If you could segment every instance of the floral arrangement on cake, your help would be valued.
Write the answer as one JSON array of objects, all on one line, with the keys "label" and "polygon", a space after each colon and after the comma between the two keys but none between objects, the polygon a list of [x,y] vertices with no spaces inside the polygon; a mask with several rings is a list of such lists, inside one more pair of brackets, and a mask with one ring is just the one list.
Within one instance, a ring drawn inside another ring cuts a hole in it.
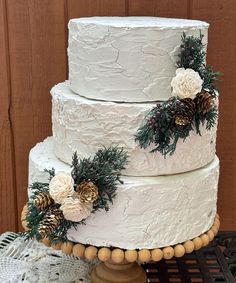
[{"label": "floral arrangement on cake", "polygon": [[72,161],[72,170],[71,175],[60,171],[56,175],[54,169],[45,171],[49,173],[49,183],[34,182],[30,187],[33,193],[27,204],[27,212],[26,216],[27,230],[24,234],[27,238],[35,237],[38,241],[46,237],[53,241],[67,241],[67,231],[72,227],[77,228],[77,224],[84,224],[84,222],[91,214],[103,209],[108,211],[109,207],[116,195],[117,183],[122,183],[120,177],[121,172],[125,167],[128,161],[127,153],[121,148],[115,147],[109,147],[98,150],[93,158],[86,158],[79,160],[76,152],[73,156]]},{"label": "floral arrangement on cake", "polygon": [[216,105],[217,91],[216,83],[220,74],[219,72],[214,72],[211,66],[206,66],[205,61],[205,57],[206,53],[204,49],[203,37],[200,33],[200,37],[188,36],[184,33],[182,37],[182,42],[180,46],[180,50],[178,57],[176,74],[171,81],[172,97],[168,100],[162,103],[158,103],[148,114],[145,119],[144,123],[138,130],[135,139],[141,148],[146,148],[154,144],[154,148],[150,152],[159,152],[165,156],[169,154],[172,155],[176,151],[177,142],[181,139],[185,140],[189,136],[191,131],[196,131],[197,134],[201,135],[200,126],[204,125],[208,131],[215,125],[218,114],[218,110]]}]

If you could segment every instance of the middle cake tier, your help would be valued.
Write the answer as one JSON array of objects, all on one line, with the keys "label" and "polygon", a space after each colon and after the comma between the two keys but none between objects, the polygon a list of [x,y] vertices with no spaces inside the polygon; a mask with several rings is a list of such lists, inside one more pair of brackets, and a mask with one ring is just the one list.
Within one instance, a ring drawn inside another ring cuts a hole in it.
[{"label": "middle cake tier", "polygon": [[215,152],[216,132],[216,126],[209,130],[202,127],[201,132],[201,136],[192,131],[190,135],[185,141],[179,139],[176,150],[173,155],[165,157],[158,152],[152,153],[149,151],[153,148],[141,149],[135,141],[135,135],[138,129],[142,124],[144,119],[147,114],[155,105],[154,103],[123,103],[109,102],[87,99],[75,94],[70,90],[68,82],[63,82],[53,87],[51,91],[52,97],[52,114],[54,145],[54,152],[59,159],[69,164],[71,163],[71,156],[76,151],[81,158],[91,156],[101,147],[115,145],[122,147],[128,152],[130,161],[124,174],[132,176],[152,176],[173,174],[191,171],[206,165],[214,159]]}]

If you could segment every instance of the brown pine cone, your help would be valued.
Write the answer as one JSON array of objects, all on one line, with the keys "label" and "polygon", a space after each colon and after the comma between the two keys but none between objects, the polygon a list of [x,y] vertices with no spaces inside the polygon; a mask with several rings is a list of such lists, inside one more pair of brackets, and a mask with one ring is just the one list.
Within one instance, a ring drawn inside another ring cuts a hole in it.
[{"label": "brown pine cone", "polygon": [[98,189],[96,185],[93,182],[89,181],[83,181],[78,185],[76,190],[79,196],[81,202],[88,203],[92,203],[96,201],[98,197]]},{"label": "brown pine cone", "polygon": [[177,104],[177,110],[175,114],[175,123],[178,125],[182,125],[180,126],[186,125],[192,122],[195,111],[195,104],[193,100],[189,98],[184,98],[186,99],[181,99]]},{"label": "brown pine cone", "polygon": [[200,114],[205,115],[208,111],[212,110],[211,109],[214,105],[214,99],[212,95],[210,93],[206,92],[202,92],[202,93],[197,94],[196,98],[194,100],[196,107],[196,111]]},{"label": "brown pine cone", "polygon": [[56,228],[60,225],[64,218],[63,213],[60,209],[50,209],[45,215],[44,217],[39,224],[38,229],[38,233],[40,234],[41,238],[44,238],[49,235],[53,233]]},{"label": "brown pine cone", "polygon": [[53,204],[54,202],[53,198],[51,197],[49,193],[45,192],[42,192],[38,194],[33,198],[33,202],[36,207],[41,210],[44,210]]},{"label": "brown pine cone", "polygon": [[181,115],[177,116],[175,118],[175,123],[180,126],[184,126],[190,123],[189,119],[187,119],[189,118]]}]

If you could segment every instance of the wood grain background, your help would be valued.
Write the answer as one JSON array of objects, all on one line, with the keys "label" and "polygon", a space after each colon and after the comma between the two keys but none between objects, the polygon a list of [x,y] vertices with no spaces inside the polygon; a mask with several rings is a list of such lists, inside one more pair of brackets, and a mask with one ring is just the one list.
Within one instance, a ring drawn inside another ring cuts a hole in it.
[{"label": "wood grain background", "polygon": [[235,144],[236,140],[236,90],[236,0],[112,0],[0,0],[0,134],[0,233],[9,230],[15,231],[21,228],[19,220],[21,210],[27,199],[26,193],[28,168],[28,157],[29,151],[35,144],[51,134],[51,104],[49,90],[55,84],[65,80],[68,72],[66,51],[67,45],[67,24],[69,19],[75,17],[102,15],[118,16],[137,15],[143,15],[199,19],[211,23],[209,34],[208,63],[224,73],[223,81],[221,86],[220,115],[217,149],[221,162],[221,174],[219,188],[219,198],[218,205],[222,220],[222,229],[236,229],[236,148]]}]

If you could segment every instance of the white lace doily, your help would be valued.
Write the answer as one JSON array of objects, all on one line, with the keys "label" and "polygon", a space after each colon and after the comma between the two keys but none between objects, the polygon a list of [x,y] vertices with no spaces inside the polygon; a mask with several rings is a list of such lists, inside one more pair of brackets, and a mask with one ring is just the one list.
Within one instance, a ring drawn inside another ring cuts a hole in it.
[{"label": "white lace doily", "polygon": [[17,282],[31,283],[35,282],[40,283],[54,282],[57,283],[90,283],[90,273],[95,263],[89,263],[76,257],[63,255],[60,251],[56,251],[32,240],[26,241],[15,234],[17,233],[6,233],[0,236],[0,283],[19,283]]}]

